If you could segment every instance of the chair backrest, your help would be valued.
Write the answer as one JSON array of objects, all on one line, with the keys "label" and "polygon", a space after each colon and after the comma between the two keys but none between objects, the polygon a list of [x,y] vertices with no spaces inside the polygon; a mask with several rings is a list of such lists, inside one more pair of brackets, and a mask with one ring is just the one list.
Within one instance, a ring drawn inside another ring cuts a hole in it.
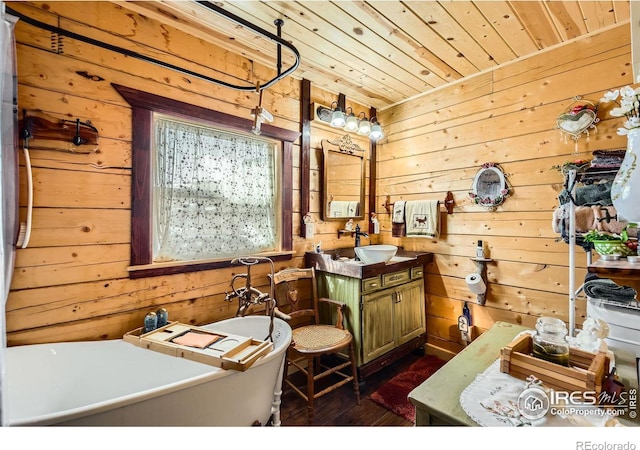
[{"label": "chair backrest", "polygon": [[304,325],[319,323],[318,299],[315,272],[315,268],[287,268],[275,273],[272,279],[274,295],[278,309],[291,317],[290,326],[293,328]]}]

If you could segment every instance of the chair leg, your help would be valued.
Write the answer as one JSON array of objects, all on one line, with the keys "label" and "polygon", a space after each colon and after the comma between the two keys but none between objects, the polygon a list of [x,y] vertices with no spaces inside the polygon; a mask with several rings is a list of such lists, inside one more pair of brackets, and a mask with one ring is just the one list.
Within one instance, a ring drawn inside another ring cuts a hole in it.
[{"label": "chair leg", "polygon": [[310,356],[307,360],[307,403],[308,403],[307,407],[308,423],[312,425],[314,413],[314,374],[315,358]]},{"label": "chair leg", "polygon": [[351,342],[350,347],[351,366],[352,370],[354,389],[358,405],[360,405],[360,397],[358,377],[356,362],[355,355],[355,347],[353,342]]}]

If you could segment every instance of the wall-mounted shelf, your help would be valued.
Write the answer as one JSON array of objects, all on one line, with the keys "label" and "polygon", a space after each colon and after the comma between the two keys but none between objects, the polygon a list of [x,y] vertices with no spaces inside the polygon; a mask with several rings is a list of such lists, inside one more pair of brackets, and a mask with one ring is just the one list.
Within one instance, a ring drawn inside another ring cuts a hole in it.
[{"label": "wall-mounted shelf", "polygon": [[[476,271],[480,276],[485,284],[488,285],[487,271],[486,267],[488,263],[493,261],[493,259],[487,258],[480,258],[474,257],[476,258],[470,258],[470,260],[474,261],[476,265]],[[485,292],[477,294],[477,303],[480,305],[484,305],[486,301],[486,290]]]},{"label": "wall-mounted shelf", "polygon": [[354,235],[356,231],[355,230],[351,230],[342,229],[338,230],[337,229],[337,233],[339,239],[342,235],[347,235],[352,236]]},{"label": "wall-mounted shelf", "polygon": [[492,260],[494,259],[486,258],[469,258],[473,261],[481,263],[486,263],[494,261]]}]

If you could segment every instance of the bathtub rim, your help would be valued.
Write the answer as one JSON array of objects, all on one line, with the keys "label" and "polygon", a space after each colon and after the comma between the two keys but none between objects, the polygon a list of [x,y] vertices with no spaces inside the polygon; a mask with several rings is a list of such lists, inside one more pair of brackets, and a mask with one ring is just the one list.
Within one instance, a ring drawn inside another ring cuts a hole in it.
[{"label": "bathtub rim", "polygon": [[[238,373],[238,371],[222,369],[214,366],[209,366],[212,371],[185,379],[129,394],[84,406],[77,407],[40,415],[14,420],[9,415],[7,425],[11,427],[32,426],[43,426],[54,425],[70,421],[87,416],[101,413],[178,391]],[[232,323],[233,321],[259,317],[261,321],[270,318],[266,316],[248,316],[246,317],[235,317],[201,326],[204,328],[208,327],[213,328],[222,323]],[[254,367],[258,367],[269,362],[280,355],[275,346],[270,353],[257,360],[249,370]],[[150,351],[133,345],[121,339],[114,339],[103,341],[81,341],[87,343],[121,342],[141,351]],[[23,347],[40,346],[49,346],[68,342],[60,342],[47,344],[31,344]],[[289,342],[283,345],[281,351],[286,352],[291,341],[291,332],[289,332]],[[176,358],[176,357],[157,352],[152,353],[168,358]],[[273,319],[282,323],[290,328],[288,323],[278,318]],[[6,349],[17,348],[24,346],[17,346]],[[206,364],[194,362],[206,366]]]}]

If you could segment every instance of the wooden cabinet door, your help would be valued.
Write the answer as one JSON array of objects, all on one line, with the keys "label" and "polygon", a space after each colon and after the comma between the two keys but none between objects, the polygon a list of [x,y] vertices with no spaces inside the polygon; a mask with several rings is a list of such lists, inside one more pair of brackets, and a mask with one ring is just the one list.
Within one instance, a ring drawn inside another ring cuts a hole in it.
[{"label": "wooden cabinet door", "polygon": [[422,334],[426,331],[425,316],[425,301],[423,280],[420,279],[396,288],[398,292],[394,304],[394,324],[396,328],[396,345],[400,345]]},{"label": "wooden cabinet door", "polygon": [[363,363],[366,363],[378,357],[395,348],[394,314],[393,310],[398,288],[391,288],[362,296],[362,349]]}]

